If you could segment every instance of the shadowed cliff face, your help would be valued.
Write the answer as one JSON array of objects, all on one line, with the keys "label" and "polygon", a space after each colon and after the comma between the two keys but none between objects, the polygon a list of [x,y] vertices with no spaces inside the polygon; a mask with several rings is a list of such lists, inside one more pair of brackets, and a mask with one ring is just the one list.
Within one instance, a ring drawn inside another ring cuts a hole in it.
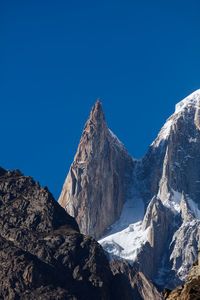
[{"label": "shadowed cliff face", "polygon": [[32,178],[23,176],[21,172],[17,170],[10,172],[0,168],[0,264],[1,268],[0,277],[0,299],[28,299],[115,299],[116,296],[114,291],[115,281],[114,277],[111,272],[108,262],[100,245],[93,239],[79,233],[79,229],[75,219],[68,215],[64,210],[53,198],[47,188],[40,188],[39,184],[34,182]]},{"label": "shadowed cliff face", "polygon": [[193,265],[188,274],[186,282],[182,285],[177,287],[177,288],[172,291],[168,289],[165,290],[164,299],[165,300],[196,300],[200,299],[200,269],[199,258]]},{"label": "shadowed cliff face", "polygon": [[98,100],[92,109],[88,120],[84,128],[82,136],[79,144],[78,149],[63,187],[59,202],[66,210],[69,214],[75,217],[82,233],[89,234],[96,238],[100,238],[105,231],[120,215],[124,203],[131,194],[130,189],[132,181],[132,175],[134,164],[132,159],[122,144],[113,133],[109,130],[105,121],[104,114],[102,108],[101,102]]},{"label": "shadowed cliff face", "polygon": [[24,176],[20,171],[16,170],[12,172],[0,168],[0,265],[1,269],[0,276],[0,299],[11,300],[36,300],[34,299],[59,300],[69,299],[78,300],[111,300],[132,299],[136,300],[141,298],[133,297],[133,291],[128,279],[111,271],[110,266],[102,248],[93,238],[80,234],[78,226],[74,218],[68,215],[64,209],[55,201],[47,188],[42,188],[30,177]]},{"label": "shadowed cliff face", "polygon": [[[110,266],[113,274],[118,275],[119,280],[124,282],[129,283],[129,287],[132,293],[132,295],[133,299],[140,300],[160,300],[162,299],[162,295],[157,289],[153,283],[145,277],[143,273],[139,272],[138,272],[132,267],[130,265],[127,261],[123,260],[113,260],[110,262]],[[118,288],[118,292],[120,295],[120,284]],[[127,296],[125,299],[129,299]]]}]

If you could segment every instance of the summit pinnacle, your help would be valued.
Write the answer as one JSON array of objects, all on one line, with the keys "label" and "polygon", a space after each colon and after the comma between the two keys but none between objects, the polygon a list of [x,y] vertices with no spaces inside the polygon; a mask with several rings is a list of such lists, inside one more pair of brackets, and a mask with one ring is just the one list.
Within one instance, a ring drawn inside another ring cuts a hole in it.
[{"label": "summit pinnacle", "polygon": [[73,162],[65,182],[58,202],[65,208],[67,212],[76,218],[82,233],[91,235],[96,238],[101,237],[105,231],[111,224],[115,222],[120,215],[124,203],[129,196],[130,192],[129,188],[132,180],[133,160],[123,145],[113,133],[108,128],[105,120],[101,102],[97,100],[90,113],[89,118],[85,125],[79,145]]}]

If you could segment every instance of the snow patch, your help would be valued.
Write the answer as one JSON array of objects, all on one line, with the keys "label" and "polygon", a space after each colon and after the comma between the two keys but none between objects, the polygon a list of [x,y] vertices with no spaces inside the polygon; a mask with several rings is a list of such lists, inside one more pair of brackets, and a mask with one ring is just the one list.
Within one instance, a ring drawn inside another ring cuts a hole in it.
[{"label": "snow patch", "polygon": [[195,142],[193,143],[197,142],[197,138],[192,138],[191,136],[188,141],[189,141],[189,143]]},{"label": "snow patch", "polygon": [[121,216],[118,221],[113,224],[110,231],[108,235],[107,235],[98,241],[102,246],[109,254],[111,259],[116,256],[133,262],[136,258],[138,251],[141,247],[147,240],[147,237],[149,229],[148,227],[144,232],[142,229],[142,222],[144,215],[144,204],[141,198],[131,199],[126,201],[123,208]]},{"label": "snow patch", "polygon": [[172,119],[169,119],[162,128],[161,131],[162,139],[166,139],[169,135],[172,123]]},{"label": "snow patch", "polygon": [[[151,145],[155,147],[157,147],[164,141],[169,137],[172,125],[174,124],[180,115],[180,113],[184,112],[185,108],[188,107],[193,106],[196,108],[200,108],[200,89],[199,89],[185,98],[183,100],[176,104],[174,113],[166,122],[162,128],[156,139]],[[190,142],[195,142],[192,138]]]},{"label": "snow patch", "polygon": [[[164,205],[169,208],[175,213],[180,213],[180,204],[182,197],[182,193],[179,192],[172,189],[171,188],[172,194],[172,196],[170,196],[170,193],[167,194],[163,202],[163,206]],[[190,211],[192,212],[195,218],[200,220],[200,211],[197,203],[192,200],[187,194],[186,196],[186,200],[189,206]]]},{"label": "snow patch", "polygon": [[171,188],[172,192],[172,196],[170,198],[170,193],[168,193],[164,201],[163,202],[164,205],[169,208],[175,213],[180,213],[180,204],[182,196],[183,195],[179,192],[172,189]]},{"label": "snow patch", "polygon": [[184,110],[186,108],[184,107],[191,106],[199,106],[200,100],[200,89],[198,89],[198,90],[194,92],[188,96],[178,103],[176,104],[175,109],[175,114],[177,114]]}]

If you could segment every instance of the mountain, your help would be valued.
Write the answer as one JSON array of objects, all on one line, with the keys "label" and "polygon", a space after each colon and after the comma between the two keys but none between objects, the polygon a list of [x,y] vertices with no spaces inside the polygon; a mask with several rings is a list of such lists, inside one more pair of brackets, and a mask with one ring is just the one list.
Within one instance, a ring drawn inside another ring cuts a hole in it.
[{"label": "mountain", "polygon": [[[0,266],[1,270],[0,275],[0,299],[9,300],[13,300],[17,299],[22,300],[62,300],[67,299],[72,300],[88,300],[97,299],[101,300],[140,299],[142,294],[140,282],[135,279],[140,275],[129,265],[127,265],[127,275],[115,272],[113,268],[118,268],[113,260],[112,269],[102,248],[93,238],[80,234],[78,226],[74,218],[67,214],[65,210],[57,203],[46,187],[42,188],[31,177],[25,176],[18,170],[11,171],[0,168]],[[152,283],[143,276],[144,282],[152,288],[148,293],[152,299],[154,293],[158,300],[162,297]],[[131,285],[132,280],[136,280],[135,281],[134,290]],[[128,278],[128,271],[132,273],[132,277]],[[139,293],[134,292],[137,288]]]},{"label": "mountain", "polygon": [[124,259],[161,287],[173,288],[184,282],[188,271],[196,257],[200,238],[200,157],[200,90],[197,90],[177,104],[174,113],[165,123],[155,141],[151,144],[147,153],[144,157],[138,160],[132,159],[125,148],[111,132],[106,125],[101,103],[97,101],[92,110],[85,126],[77,152],[62,190],[59,202],[71,215],[75,217],[80,227],[81,232],[89,234],[97,238],[111,259]]},{"label": "mountain", "polygon": [[16,170],[12,172],[0,168],[0,263],[1,267],[0,278],[0,299],[95,299],[111,299],[112,295],[113,277],[107,260],[102,249],[94,239],[82,235],[75,220],[65,212],[53,198],[47,188],[40,188],[39,184],[34,182],[32,178],[24,176],[20,171]]},{"label": "mountain", "polygon": [[91,235],[96,238],[101,237],[109,227],[120,216],[124,202],[129,198],[134,162],[123,145],[113,133],[108,128],[106,124],[101,102],[98,100],[92,109],[88,120],[84,128],[82,136],[79,144],[78,149],[68,175],[64,184],[62,192],[59,199],[59,203],[66,209],[69,214],[75,217],[82,233]]}]

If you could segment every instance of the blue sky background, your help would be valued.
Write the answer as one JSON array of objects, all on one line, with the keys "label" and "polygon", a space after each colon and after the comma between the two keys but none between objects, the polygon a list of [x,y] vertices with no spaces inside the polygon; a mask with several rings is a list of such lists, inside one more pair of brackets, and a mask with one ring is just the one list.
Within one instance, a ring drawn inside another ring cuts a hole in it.
[{"label": "blue sky background", "polygon": [[200,87],[200,2],[195,0],[187,1],[151,1],[147,0],[139,1],[95,1],[41,0],[19,1],[1,0],[0,5],[0,122],[1,133],[0,166],[11,169],[19,168],[25,175],[30,175],[43,186],[47,185],[57,200],[72,161],[84,126],[92,106],[98,97],[101,99],[108,125],[125,145],[132,156],[138,158],[144,155],[165,121],[174,110],[175,104],[187,95]]}]

